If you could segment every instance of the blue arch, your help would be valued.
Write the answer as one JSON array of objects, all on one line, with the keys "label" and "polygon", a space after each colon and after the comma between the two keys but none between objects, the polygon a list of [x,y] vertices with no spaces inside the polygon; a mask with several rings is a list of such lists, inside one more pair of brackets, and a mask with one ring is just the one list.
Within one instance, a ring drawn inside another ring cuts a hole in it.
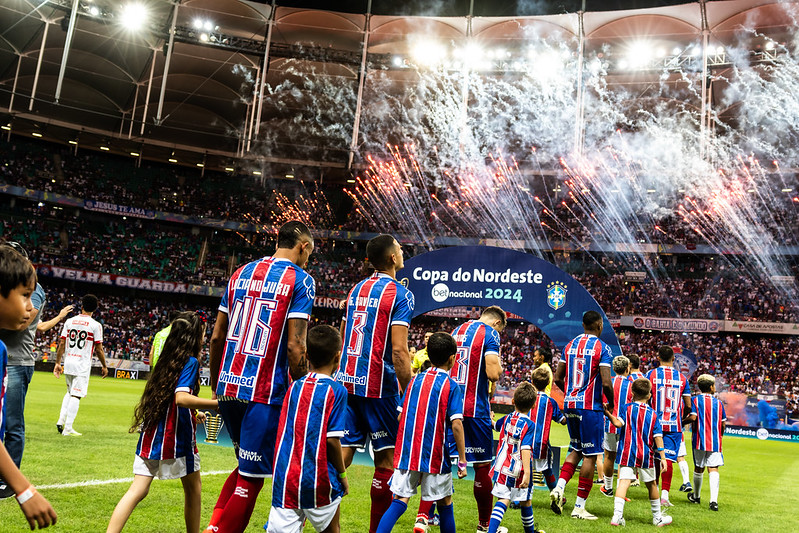
[{"label": "blue arch", "polygon": [[507,311],[520,316],[540,329],[561,349],[573,338],[583,332],[582,313],[591,310],[598,311],[603,318],[604,326],[601,339],[609,345],[614,355],[622,354],[619,341],[603,310],[586,289],[574,278],[551,263],[529,254],[504,248],[484,246],[465,246],[445,248],[421,254],[407,260],[397,276],[401,283],[412,291],[416,300],[414,317],[439,308],[465,305],[472,306],[498,305]]}]

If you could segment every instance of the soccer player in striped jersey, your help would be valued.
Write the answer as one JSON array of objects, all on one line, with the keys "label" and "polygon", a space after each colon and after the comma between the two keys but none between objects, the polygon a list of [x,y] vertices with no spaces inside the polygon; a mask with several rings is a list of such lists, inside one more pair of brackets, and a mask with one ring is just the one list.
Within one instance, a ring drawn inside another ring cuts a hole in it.
[{"label": "soccer player in striped jersey", "polygon": [[658,469],[658,474],[661,478],[661,502],[664,507],[671,507],[669,495],[673,473],[673,463],[677,462],[683,438],[682,428],[691,412],[691,396],[690,389],[687,379],[674,366],[674,352],[672,347],[663,345],[658,349],[658,357],[660,366],[649,371],[646,376],[652,384],[652,394],[650,402],[655,411],[659,413],[667,459],[666,469],[661,473]]},{"label": "soccer player in striped jersey", "polygon": [[448,333],[438,332],[431,336],[428,343],[428,356],[432,366],[414,376],[403,396],[396,446],[394,454],[394,473],[391,479],[391,489],[395,497],[379,523],[376,533],[389,533],[406,510],[409,499],[420,488],[422,500],[437,502],[440,515],[440,529],[442,533],[456,533],[451,494],[453,489],[451,467],[446,451],[447,427],[451,428],[458,453],[458,478],[466,476],[466,460],[462,419],[462,402],[460,389],[448,373],[453,364],[457,346],[455,340]]},{"label": "soccer player in striped jersey", "polygon": [[275,438],[285,393],[292,378],[298,379],[307,373],[306,352],[306,333],[315,295],[314,279],[303,270],[314,248],[313,238],[306,225],[298,221],[290,221],[278,229],[276,253],[241,266],[231,277],[220,304],[210,346],[211,383],[219,399],[219,409],[232,440],[238,457],[238,468],[233,471],[224,484],[207,529],[218,533],[241,532],[246,528],[265,478],[272,475]]},{"label": "soccer player in striped jersey", "polygon": [[571,514],[572,518],[596,520],[596,516],[585,510],[585,503],[593,484],[593,478],[597,457],[602,454],[602,443],[604,431],[604,421],[602,415],[602,392],[613,409],[613,391],[610,370],[612,355],[609,347],[599,339],[603,329],[603,317],[596,311],[584,312],[582,319],[584,334],[578,336],[567,344],[555,374],[554,383],[565,392],[564,407],[570,438],[570,451],[562,467],[556,487],[550,493],[552,511],[558,514],[562,513],[564,489],[581,460],[578,490],[574,508]]},{"label": "soccer player in striped jersey", "polygon": [[493,486],[492,494],[498,498],[493,508],[488,533],[495,533],[508,530],[499,526],[511,500],[520,502],[522,524],[525,533],[535,533],[533,510],[531,505],[532,485],[532,450],[536,433],[536,427],[528,414],[536,403],[538,395],[533,385],[526,381],[519,384],[512,399],[515,411],[499,419],[494,425],[494,429],[500,433],[495,459],[490,470]]},{"label": "soccer player in striped jersey", "polygon": [[[102,378],[106,377],[108,373],[102,342],[103,342],[102,325],[91,317],[98,307],[97,297],[89,293],[82,298],[82,309],[80,314],[67,320],[63,327],[56,355],[56,361],[53,372],[57,379],[63,372],[68,390],[63,399],[59,418],[56,425],[59,432],[66,436],[80,436],[81,434],[74,430],[73,424],[78,412],[80,400],[86,396],[88,387],[93,355],[97,355],[102,365]],[[59,365],[64,357],[64,366]]]},{"label": "soccer player in striped jersey", "polygon": [[[134,421],[129,432],[141,431],[138,442],[133,467],[134,479],[129,489],[116,506],[108,525],[107,533],[116,533],[122,530],[128,518],[139,502],[146,497],[154,477],[162,479],[181,479],[185,497],[184,517],[187,531],[195,532],[199,529],[201,516],[201,493],[200,460],[195,440],[196,422],[194,409],[217,409],[218,400],[202,399],[196,396],[199,391],[199,355],[204,341],[207,318],[204,313],[182,312],[172,323],[170,333],[165,342],[160,356],[146,385],[140,401],[134,412]],[[197,418],[203,419],[204,415],[197,413]]]},{"label": "soccer player in striped jersey", "polygon": [[551,384],[551,374],[544,368],[539,367],[532,373],[532,382],[537,391],[537,397],[529,415],[533,421],[535,430],[532,451],[532,457],[534,469],[542,474],[550,491],[556,487],[556,480],[552,471],[552,456],[549,442],[550,430],[552,421],[565,425],[566,419],[555,400],[546,392]]},{"label": "soccer player in striped jersey", "polygon": [[307,351],[310,373],[290,385],[282,408],[277,437],[271,509],[267,526],[267,533],[300,533],[306,520],[319,532],[339,532],[339,505],[349,488],[340,439],[344,435],[346,420],[347,390],[331,377],[338,369],[342,344],[340,333],[332,326],[318,325],[308,332]]},{"label": "soccer player in striped jersey", "polygon": [[[37,284],[35,270],[29,260],[10,246],[0,246],[0,329],[22,331],[31,321],[34,309],[31,298]],[[8,380],[7,369],[7,347],[0,339],[0,476],[15,495],[20,508],[32,530],[37,526],[42,529],[56,523],[57,515],[47,500],[37,492],[17,467],[3,444],[5,428],[4,412],[6,389]],[[7,528],[12,528],[12,524],[4,522]]]},{"label": "soccer player in striped jersey", "polygon": [[704,470],[707,466],[710,485],[710,510],[718,512],[719,474],[719,467],[724,465],[722,450],[722,438],[726,428],[726,413],[722,402],[713,396],[715,392],[715,377],[704,373],[697,380],[697,386],[701,393],[692,399],[693,412],[690,416],[692,423],[692,441],[695,470],[693,478],[694,482],[693,492],[688,494],[688,500],[692,503],[700,504],[700,495]]},{"label": "soccer player in striped jersey", "polygon": [[651,384],[645,377],[634,380],[631,386],[633,401],[620,410],[618,417],[613,414],[613,410],[607,404],[604,408],[605,415],[616,428],[624,429],[623,436],[619,441],[618,453],[619,473],[614,502],[614,513],[610,524],[616,526],[625,526],[623,515],[626,500],[626,494],[632,480],[637,478],[634,468],[639,468],[641,477],[647,487],[653,519],[653,524],[660,527],[672,523],[672,517],[662,514],[655,473],[653,451],[657,452],[661,467],[665,467],[665,457],[663,440],[658,414],[646,403],[651,396]]},{"label": "soccer player in striped jersey", "polygon": [[[613,415],[617,416],[624,411],[626,405],[631,400],[632,394],[630,387],[633,380],[629,379],[630,361],[626,356],[621,355],[614,358],[612,364],[615,375],[613,379],[614,401]],[[613,496],[613,487],[612,483],[614,470],[614,466],[620,433],[616,427],[606,420],[605,425],[605,432],[603,444],[604,454],[604,485],[600,487],[600,492],[609,497]]]},{"label": "soccer player in striped jersey", "polygon": [[630,370],[629,377],[631,381],[633,381],[639,378],[646,377],[640,370],[640,358],[637,354],[633,353],[629,353],[625,355],[630,360]]},{"label": "soccer player in striped jersey", "polygon": [[344,319],[341,326],[343,345],[340,367],[335,379],[349,392],[348,404],[347,431],[341,441],[347,467],[351,464],[356,448],[363,448],[371,440],[375,468],[370,492],[371,504],[370,533],[374,533],[383,515],[391,504],[392,496],[389,481],[393,473],[394,448],[397,438],[397,409],[402,391],[407,387],[411,377],[411,364],[408,346],[408,330],[414,307],[414,295],[396,280],[396,272],[404,266],[404,258],[401,246],[392,235],[383,234],[371,239],[366,246],[367,260],[375,272],[354,286],[348,294]]},{"label": "soccer player in striped jersey", "polygon": [[[490,399],[494,383],[501,377],[502,369],[500,358],[500,334],[507,326],[507,315],[498,305],[485,308],[477,320],[469,320],[451,332],[459,345],[454,365],[449,373],[460,386],[463,397],[464,426],[467,462],[473,465],[475,478],[473,490],[478,510],[478,532],[487,531],[491,516],[493,500],[491,478],[489,472],[494,450]],[[450,438],[450,456],[454,457],[456,451]],[[420,508],[420,514],[424,514],[424,510]]]}]

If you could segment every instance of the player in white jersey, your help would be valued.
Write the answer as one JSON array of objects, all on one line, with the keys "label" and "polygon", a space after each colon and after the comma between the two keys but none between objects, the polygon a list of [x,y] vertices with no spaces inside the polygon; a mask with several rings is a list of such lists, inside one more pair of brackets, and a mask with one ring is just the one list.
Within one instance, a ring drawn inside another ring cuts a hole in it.
[{"label": "player in white jersey", "polygon": [[[54,372],[55,377],[59,378],[61,374],[65,374],[67,387],[67,392],[64,397],[57,426],[59,432],[66,436],[81,436],[72,427],[78,411],[80,399],[86,395],[91,369],[93,355],[96,354],[102,364],[102,377],[106,377],[108,372],[102,342],[102,325],[91,317],[99,302],[96,296],[89,294],[83,297],[81,314],[67,320],[63,327],[57,351]],[[60,365],[63,356],[65,366]]]}]

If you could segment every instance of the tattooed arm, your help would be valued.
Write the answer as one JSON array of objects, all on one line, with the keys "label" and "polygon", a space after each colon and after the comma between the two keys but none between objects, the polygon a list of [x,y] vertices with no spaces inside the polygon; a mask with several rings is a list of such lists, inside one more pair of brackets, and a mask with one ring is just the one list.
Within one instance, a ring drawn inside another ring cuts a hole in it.
[{"label": "tattooed arm", "polygon": [[306,356],[306,350],[307,320],[294,318],[288,320],[288,335],[287,352],[289,368],[292,378],[296,380],[308,373],[308,366]]}]

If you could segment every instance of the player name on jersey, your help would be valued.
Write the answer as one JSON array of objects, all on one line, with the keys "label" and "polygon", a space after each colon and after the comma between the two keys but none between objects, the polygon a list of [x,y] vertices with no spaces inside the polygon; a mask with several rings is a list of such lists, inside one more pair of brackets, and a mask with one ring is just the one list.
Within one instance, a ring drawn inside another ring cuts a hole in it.
[{"label": "player name on jersey", "polygon": [[275,281],[268,281],[264,284],[264,280],[256,279],[238,279],[236,282],[233,290],[246,290],[255,292],[268,293],[275,295],[287,296],[291,293],[292,285]]}]

